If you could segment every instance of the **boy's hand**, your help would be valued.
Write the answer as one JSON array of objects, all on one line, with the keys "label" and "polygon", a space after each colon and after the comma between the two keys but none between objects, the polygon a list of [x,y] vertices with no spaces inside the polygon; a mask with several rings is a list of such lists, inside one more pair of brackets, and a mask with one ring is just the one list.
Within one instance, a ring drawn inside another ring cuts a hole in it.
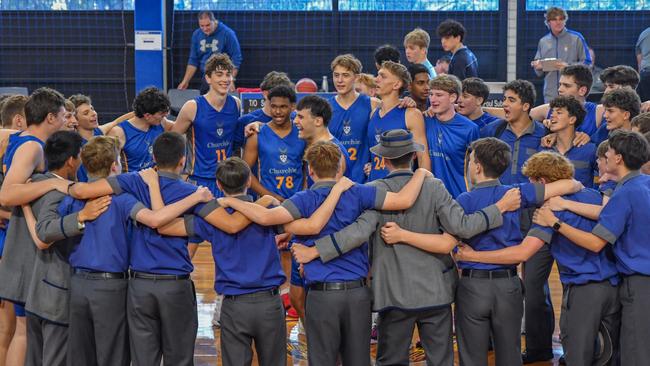
[{"label": "boy's hand", "polygon": [[226,208],[230,207],[229,203],[231,198],[227,197],[221,197],[216,199],[220,207]]},{"label": "boy's hand", "polygon": [[506,192],[502,198],[496,203],[496,205],[502,213],[510,211],[514,211],[520,208],[521,204],[521,193],[519,188],[512,188]]},{"label": "boy's hand", "polygon": [[406,96],[401,99],[399,105],[398,103],[398,108],[413,108],[417,107],[417,103],[409,96]]},{"label": "boy's hand", "polygon": [[382,239],[388,244],[394,244],[398,243],[403,242],[403,231],[397,223],[393,222],[387,222],[381,229],[380,231]]},{"label": "boy's hand", "polygon": [[271,206],[280,206],[281,204],[281,202],[275,197],[271,195],[264,195],[262,198],[269,201]]},{"label": "boy's hand", "polygon": [[68,193],[69,186],[73,185],[75,183],[74,182],[64,179],[54,178],[50,178],[49,180],[52,184],[52,188],[66,195],[70,193]]},{"label": "boy's hand", "polygon": [[149,168],[139,171],[138,173],[145,183],[149,186],[153,185],[158,183],[158,173],[153,169],[155,168]]},{"label": "boy's hand", "polygon": [[348,178],[346,177],[341,177],[337,183],[333,186],[333,189],[337,189],[338,190],[342,193],[346,191],[353,186],[354,186],[355,183]]},{"label": "boy's hand", "polygon": [[425,179],[427,177],[433,177],[433,176],[432,172],[426,169],[422,168],[418,168],[415,172],[414,174],[424,175]]},{"label": "boy's hand", "polygon": [[426,117],[432,118],[435,117],[435,113],[433,111],[432,107],[429,107],[428,109],[423,112],[423,116]]},{"label": "boy's hand", "polygon": [[554,133],[542,137],[541,142],[542,147],[549,148],[555,145],[555,144],[557,140],[557,135]]},{"label": "boy's hand", "polygon": [[198,202],[202,202],[204,203],[209,201],[213,199],[214,197],[211,191],[206,187],[201,186],[192,194],[197,198]]},{"label": "boy's hand", "polygon": [[364,166],[364,173],[366,176],[370,176],[369,175],[371,171],[371,163],[366,163]]},{"label": "boy's hand", "polygon": [[545,206],[547,206],[553,211],[561,211],[566,210],[566,208],[565,204],[566,200],[559,196],[554,196],[556,197],[552,197],[548,200],[546,202]]},{"label": "boy's hand", "polygon": [[576,131],[574,140],[573,141],[573,145],[579,147],[584,145],[590,142],[590,136],[587,134],[583,132]]},{"label": "boy's hand", "polygon": [[289,242],[291,238],[291,233],[283,233],[275,236],[275,240],[276,244],[278,250],[283,250],[287,249]]},{"label": "boy's hand", "polygon": [[249,123],[245,126],[244,133],[245,137],[250,137],[251,135],[259,133],[262,124],[264,123],[257,121]]},{"label": "boy's hand", "polygon": [[106,196],[100,197],[92,200],[86,201],[85,205],[83,209],[79,211],[78,216],[78,221],[80,222],[91,221],[95,219],[107,210],[112,200],[112,196],[108,195]]},{"label": "boy's hand", "polygon": [[533,216],[533,222],[538,225],[546,227],[550,227],[555,224],[558,220],[551,209],[546,205],[536,210]]},{"label": "boy's hand", "polygon": [[297,262],[302,265],[303,264],[308,263],[315,259],[319,257],[319,254],[315,246],[311,247],[308,247],[302,244],[298,243],[292,243],[291,250],[292,254]]},{"label": "boy's hand", "polygon": [[472,247],[466,244],[461,244],[456,248],[458,248],[455,254],[454,253],[454,258],[458,261],[470,261],[471,257],[475,252]]},{"label": "boy's hand", "polygon": [[576,193],[580,191],[585,188],[584,187],[583,184],[575,179],[572,180],[573,185],[571,193]]}]

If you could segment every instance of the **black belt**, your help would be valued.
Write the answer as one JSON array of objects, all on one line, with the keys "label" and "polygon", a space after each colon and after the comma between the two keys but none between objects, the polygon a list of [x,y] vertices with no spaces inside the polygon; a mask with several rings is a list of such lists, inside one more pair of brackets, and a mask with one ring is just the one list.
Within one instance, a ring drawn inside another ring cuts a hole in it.
[{"label": "black belt", "polygon": [[320,291],[335,291],[353,289],[367,286],[365,278],[360,280],[340,282],[319,282],[309,285],[309,290]]},{"label": "black belt", "polygon": [[190,278],[189,274],[176,275],[168,274],[158,274],[142,272],[131,271],[131,278],[145,279],[150,280],[185,280]]},{"label": "black belt", "polygon": [[227,299],[235,300],[240,299],[247,299],[267,297],[271,297],[279,295],[279,290],[278,288],[274,288],[274,289],[258,291],[256,292],[237,295],[224,295],[224,298]]},{"label": "black belt", "polygon": [[484,279],[495,279],[515,277],[517,276],[517,271],[514,267],[510,269],[491,270],[471,269],[462,269],[462,277],[466,277]]},{"label": "black belt", "polygon": [[74,274],[86,279],[100,280],[115,279],[125,279],[129,278],[128,273],[126,272],[98,272],[81,269],[75,268],[74,270]]}]

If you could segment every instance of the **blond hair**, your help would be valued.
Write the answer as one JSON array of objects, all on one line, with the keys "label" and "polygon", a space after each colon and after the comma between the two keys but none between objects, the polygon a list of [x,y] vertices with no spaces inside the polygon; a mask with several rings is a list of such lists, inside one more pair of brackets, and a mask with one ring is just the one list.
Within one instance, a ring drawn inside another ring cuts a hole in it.
[{"label": "blond hair", "polygon": [[461,95],[462,87],[461,81],[454,75],[444,74],[438,76],[431,80],[430,79],[429,85],[431,90],[441,90],[446,92],[450,94],[456,94],[457,96]]},{"label": "blond hair", "polygon": [[401,95],[408,87],[411,82],[411,77],[406,66],[402,65],[402,64],[390,61],[385,61],[380,67],[388,71],[402,81],[402,86],[399,91]]},{"label": "blond hair", "polygon": [[331,70],[333,71],[336,66],[340,66],[345,68],[355,74],[360,74],[362,70],[362,64],[354,55],[350,54],[344,54],[336,57],[331,63]]},{"label": "blond hair", "polygon": [[404,40],[404,45],[407,46],[410,44],[423,48],[428,49],[430,42],[430,37],[428,33],[424,30],[418,27],[405,35]]}]

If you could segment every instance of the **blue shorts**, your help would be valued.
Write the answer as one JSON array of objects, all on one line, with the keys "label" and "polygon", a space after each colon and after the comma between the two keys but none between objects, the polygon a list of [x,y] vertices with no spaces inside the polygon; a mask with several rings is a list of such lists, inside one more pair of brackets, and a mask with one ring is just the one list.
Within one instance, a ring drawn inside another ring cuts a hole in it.
[{"label": "blue shorts", "polygon": [[213,194],[216,198],[223,197],[223,193],[218,189],[216,182],[216,178],[212,179],[208,179],[195,176],[189,176],[187,181],[192,184],[199,186],[203,186],[208,188]]},{"label": "blue shorts", "polygon": [[25,309],[24,305],[20,305],[16,303],[13,303],[15,315],[17,317],[25,317]]},{"label": "blue shorts", "polygon": [[304,279],[300,276],[299,269],[299,265],[292,256],[291,274],[290,279],[290,284],[294,286],[302,287],[306,287],[306,284]]}]

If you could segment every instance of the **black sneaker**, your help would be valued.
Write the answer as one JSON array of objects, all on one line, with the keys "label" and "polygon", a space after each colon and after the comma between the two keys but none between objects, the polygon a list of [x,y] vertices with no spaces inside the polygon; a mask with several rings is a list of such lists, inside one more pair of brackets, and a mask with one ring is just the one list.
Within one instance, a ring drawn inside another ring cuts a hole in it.
[{"label": "black sneaker", "polygon": [[566,362],[565,355],[562,355],[559,359],[558,361],[559,365],[566,365]]},{"label": "black sneaker", "polygon": [[528,350],[522,353],[522,360],[523,364],[528,364],[536,362],[553,360],[553,355],[552,351],[528,351]]}]

